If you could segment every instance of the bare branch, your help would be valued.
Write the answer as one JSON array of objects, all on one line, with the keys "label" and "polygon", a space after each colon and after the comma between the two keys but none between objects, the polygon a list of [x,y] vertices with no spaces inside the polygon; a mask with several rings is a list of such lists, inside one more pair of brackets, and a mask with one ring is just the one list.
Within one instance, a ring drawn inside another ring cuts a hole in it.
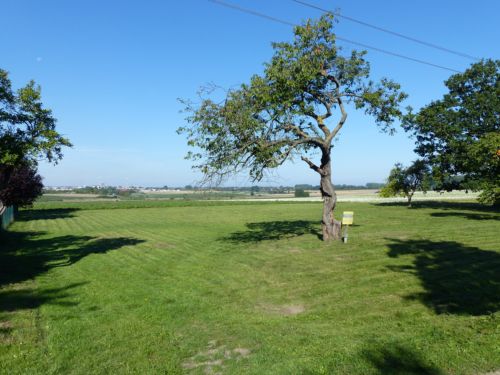
[{"label": "bare branch", "polygon": [[326,141],[328,145],[330,145],[333,139],[341,129],[343,126],[347,118],[347,113],[344,106],[342,99],[339,97],[337,98],[337,102],[338,104],[342,114],[340,119],[337,125],[329,136]]},{"label": "bare branch", "polygon": [[353,93],[345,92],[343,92],[339,94],[338,97],[349,97],[361,99],[363,99],[365,98],[361,95],[360,95]]},{"label": "bare branch", "polygon": [[320,168],[307,158],[303,156],[302,155],[301,159],[308,164],[311,169],[315,171],[321,175],[325,174],[324,173],[322,169]]},{"label": "bare branch", "polygon": [[312,137],[297,126],[293,124],[287,123],[289,124],[284,124],[284,129],[292,131],[295,135],[301,139],[307,141],[304,143],[311,143],[316,145],[322,147],[324,144],[322,139],[318,137]]},{"label": "bare branch", "polygon": [[313,92],[307,90],[303,90],[308,94],[312,96],[312,97],[323,105],[326,111],[326,113],[322,115],[316,115],[315,113],[316,118],[314,119],[318,120],[318,118],[321,118],[321,120],[324,120],[328,118],[332,115],[331,108],[333,106],[320,95],[318,95]]},{"label": "bare branch", "polygon": [[340,87],[340,83],[338,79],[334,76],[328,73],[326,66],[325,68],[321,70],[321,75],[322,75],[329,80],[335,84],[336,86],[337,94]]}]

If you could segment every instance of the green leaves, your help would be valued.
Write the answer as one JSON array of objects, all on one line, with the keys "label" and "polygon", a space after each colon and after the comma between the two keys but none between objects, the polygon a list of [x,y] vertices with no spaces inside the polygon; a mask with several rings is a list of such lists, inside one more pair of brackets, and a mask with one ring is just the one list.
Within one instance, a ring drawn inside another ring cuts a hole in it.
[{"label": "green leaves", "polygon": [[386,185],[381,189],[379,195],[382,197],[403,196],[408,197],[411,201],[411,198],[415,192],[415,191],[419,189],[425,192],[430,188],[431,177],[428,165],[422,160],[416,160],[408,167],[404,167],[401,163],[397,163],[390,172]]},{"label": "green leaves", "polygon": [[445,183],[454,176],[463,176],[463,185],[474,186],[479,189],[485,186],[500,187],[500,163],[497,152],[500,147],[500,60],[484,60],[474,64],[463,73],[453,75],[445,83],[449,90],[442,99],[432,102],[417,113],[410,112],[404,119],[403,124],[404,128],[416,138],[416,152],[431,163],[436,175],[439,179],[443,189],[454,188],[456,184],[449,185]]},{"label": "green leaves", "polygon": [[[197,150],[186,157],[199,162],[194,167],[200,169],[209,180],[218,182],[227,175],[246,169],[254,180],[262,179],[266,169],[277,167],[287,160],[302,155],[311,149],[318,149],[323,156],[322,160],[330,160],[330,151],[333,140],[346,121],[347,115],[344,103],[354,102],[357,108],[361,108],[386,130],[401,116],[399,105],[406,97],[397,84],[385,79],[376,84],[369,81],[369,63],[364,59],[366,52],[353,51],[349,56],[342,56],[335,42],[332,16],[326,15],[315,21],[308,21],[294,30],[294,38],[289,42],[273,43],[274,55],[265,66],[263,74],[251,77],[250,82],[225,94],[225,100],[218,104],[210,98],[213,92],[200,90],[210,96],[202,95],[199,102],[181,101],[185,106],[187,125],[179,128],[178,132],[187,136],[188,144]],[[335,110],[340,112],[336,122],[332,122]],[[308,163],[315,170],[320,172],[320,168]]]},{"label": "green leaves", "polygon": [[371,82],[367,85],[359,97],[355,97],[354,101],[357,108],[365,108],[365,113],[374,117],[376,123],[381,126],[383,131],[387,131],[392,134],[395,130],[392,126],[395,120],[402,118],[403,114],[400,108],[399,104],[407,98],[407,94],[400,91],[400,85],[388,79],[384,78],[376,86]]},{"label": "green leaves", "polygon": [[12,90],[11,84],[6,71],[0,69],[0,164],[15,165],[22,163],[36,164],[40,158],[44,158],[51,162],[57,162],[62,156],[62,147],[71,145],[70,141],[56,132],[56,121],[49,109],[44,109],[41,100],[41,89],[32,81],[15,93]]}]

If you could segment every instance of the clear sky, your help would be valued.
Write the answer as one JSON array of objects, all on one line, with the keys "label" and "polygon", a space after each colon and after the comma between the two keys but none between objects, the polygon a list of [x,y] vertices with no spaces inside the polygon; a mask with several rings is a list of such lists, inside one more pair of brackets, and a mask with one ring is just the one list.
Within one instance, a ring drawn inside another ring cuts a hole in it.
[{"label": "clear sky", "polygon": [[[40,170],[46,185],[87,185],[103,183],[107,185],[180,186],[196,182],[198,176],[190,170],[190,162],[183,159],[187,150],[186,141],[174,131],[184,123],[177,98],[194,98],[199,85],[211,82],[227,87],[247,81],[252,74],[262,71],[262,64],[271,57],[271,41],[289,40],[293,32],[290,27],[225,8],[203,0],[164,1],[86,0],[1,0],[0,5],[2,23],[0,35],[0,67],[9,71],[16,89],[32,78],[42,86],[43,100],[58,120],[58,130],[70,138],[75,148],[66,150],[64,159],[56,166],[41,163]],[[500,58],[499,1],[427,0],[413,1],[309,0],[320,6],[340,10],[343,14],[424,40],[479,57]],[[334,150],[333,183],[383,182],[394,162],[408,163],[415,158],[412,141],[401,131],[393,137],[379,132],[369,117],[351,112]],[[417,108],[441,96],[445,91],[443,82],[452,72],[369,51],[369,58],[374,79],[386,76],[396,80],[410,96],[408,103]],[[340,36],[463,71],[472,62],[467,59],[424,47],[341,19],[337,27]],[[293,22],[319,16],[320,12],[307,8],[288,0],[226,0]],[[266,184],[291,185],[298,183],[318,184],[317,175],[300,162],[283,166]],[[249,180],[239,176],[227,184],[247,185]],[[340,43],[349,51],[350,44]]]}]

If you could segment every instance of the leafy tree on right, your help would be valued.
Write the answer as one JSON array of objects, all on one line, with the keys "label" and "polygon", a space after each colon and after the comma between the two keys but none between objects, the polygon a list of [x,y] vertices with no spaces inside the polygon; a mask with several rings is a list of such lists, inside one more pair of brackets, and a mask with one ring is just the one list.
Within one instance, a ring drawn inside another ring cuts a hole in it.
[{"label": "leafy tree on right", "polygon": [[410,110],[403,120],[405,130],[412,133],[416,140],[415,152],[425,159],[432,167],[433,180],[437,183],[436,190],[450,190],[458,188],[481,190],[480,201],[498,206],[500,202],[500,60],[486,59],[474,64],[463,73],[452,75],[445,83],[449,91],[443,98],[432,102],[415,113]]}]

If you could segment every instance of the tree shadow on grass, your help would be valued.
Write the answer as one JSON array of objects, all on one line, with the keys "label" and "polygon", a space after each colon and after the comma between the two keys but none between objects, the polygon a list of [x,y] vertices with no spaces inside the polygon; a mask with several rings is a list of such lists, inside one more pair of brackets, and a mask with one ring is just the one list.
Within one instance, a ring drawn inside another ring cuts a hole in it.
[{"label": "tree shadow on grass", "polygon": [[410,209],[437,209],[441,212],[434,212],[430,213],[430,216],[437,217],[447,217],[456,216],[471,220],[500,220],[500,213],[497,207],[487,206],[473,202],[462,202],[440,201],[415,201],[411,208],[407,206],[407,204],[403,202],[390,202],[376,203],[373,205],[380,206],[406,207]]},{"label": "tree shadow on grass", "polygon": [[297,220],[295,221],[277,221],[261,222],[247,223],[246,226],[249,229],[245,231],[240,231],[232,233],[228,236],[222,239],[234,243],[246,243],[273,240],[278,240],[310,234],[322,239],[319,223],[315,221]]},{"label": "tree shadow on grass", "polygon": [[63,218],[74,217],[74,212],[79,211],[79,208],[63,208],[59,209],[29,209],[21,210],[16,217],[16,221],[46,220],[59,219]]},{"label": "tree shadow on grass", "polygon": [[39,290],[28,287],[4,290],[0,290],[0,312],[10,312],[25,309],[31,309],[36,308],[46,303],[64,306],[74,306],[78,303],[69,301],[66,299],[71,296],[69,291],[83,285],[88,284],[88,282],[79,282],[77,283],[73,283],[60,288],[52,288]]},{"label": "tree shadow on grass", "polygon": [[[72,290],[87,283],[85,282],[74,283],[58,288],[33,288],[30,283],[22,283],[50,270],[55,267],[62,267],[74,264],[90,254],[102,254],[127,246],[132,246],[145,241],[139,239],[126,237],[103,238],[69,235],[47,238],[45,232],[32,232],[2,231],[0,235],[0,343],[9,341],[13,330],[13,326],[8,317],[17,310],[35,309],[44,304],[55,304],[65,306],[73,306],[77,304],[69,299]],[[23,221],[33,220],[66,218],[71,216],[74,209],[56,210],[31,210],[21,211],[18,220]]]},{"label": "tree shadow on grass", "polygon": [[454,216],[461,217],[465,219],[474,220],[500,220],[500,214],[492,213],[479,213],[463,212],[456,211],[450,212],[446,211],[448,212],[439,212],[431,213],[430,215],[434,217],[444,218]]},{"label": "tree shadow on grass", "polygon": [[0,286],[7,284],[28,280],[55,267],[68,266],[73,264],[90,254],[103,254],[109,251],[118,249],[125,246],[132,246],[145,241],[139,239],[126,237],[104,238],[97,238],[89,236],[81,236],[69,235],[47,238],[39,238],[45,233],[41,232],[12,232],[8,231],[2,233],[0,237]]},{"label": "tree shadow on grass", "polygon": [[418,200],[412,202],[412,207],[408,207],[407,202],[382,202],[372,203],[373,205],[378,206],[386,207],[388,206],[405,207],[412,209],[441,209],[448,210],[452,209],[457,210],[461,210],[480,211],[485,212],[487,211],[492,212],[496,211],[494,207],[482,205],[482,204],[474,202],[448,201],[431,200]]},{"label": "tree shadow on grass", "polygon": [[376,369],[379,374],[404,374],[408,375],[413,374],[418,375],[416,374],[440,375],[445,373],[437,368],[429,364],[417,353],[400,345],[388,345],[386,346],[374,349],[366,349],[362,354]]},{"label": "tree shadow on grass", "polygon": [[388,245],[390,257],[397,257],[405,255],[414,255],[413,266],[389,266],[393,271],[414,273],[421,281],[424,291],[407,296],[407,298],[419,300],[439,314],[448,313],[463,315],[481,315],[490,314],[500,310],[500,253],[485,250],[475,247],[468,247],[453,241],[407,240],[389,239],[393,242]]},{"label": "tree shadow on grass", "polygon": [[72,290],[89,283],[87,282],[78,282],[55,288],[47,288],[43,289],[37,288],[33,288],[28,284],[16,284],[14,287],[0,288],[0,344],[11,342],[16,325],[10,321],[12,313],[21,310],[26,310],[35,309],[42,305],[47,304],[69,307],[78,305],[78,303],[70,299],[72,295]]},{"label": "tree shadow on grass", "polygon": [[30,283],[22,283],[56,267],[71,266],[89,254],[103,254],[109,251],[118,249],[124,246],[132,246],[145,241],[139,239],[123,237],[111,238],[96,238],[88,236],[78,236],[70,235],[48,238],[39,238],[45,233],[41,232],[16,232],[9,231],[1,233],[0,240],[0,344],[9,338],[13,329],[8,315],[18,310],[35,309],[44,304],[55,304],[63,306],[73,306],[78,304],[68,299],[71,295],[70,291],[87,283],[85,282],[72,283],[59,288],[33,288]]}]

